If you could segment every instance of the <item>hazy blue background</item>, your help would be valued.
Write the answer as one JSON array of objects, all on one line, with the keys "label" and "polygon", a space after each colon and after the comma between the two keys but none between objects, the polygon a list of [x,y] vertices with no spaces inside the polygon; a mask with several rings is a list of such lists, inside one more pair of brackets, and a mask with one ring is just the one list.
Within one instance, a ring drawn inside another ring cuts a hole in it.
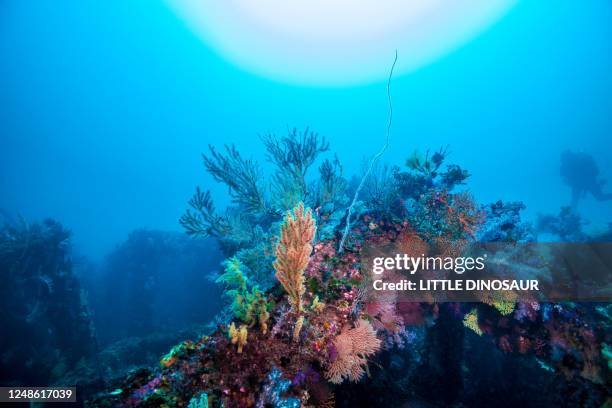
[{"label": "hazy blue background", "polygon": [[[362,157],[378,149],[383,138],[387,112],[384,82],[355,87],[311,88],[288,85],[252,75],[226,62],[191,32],[162,1],[36,1],[0,0],[0,208],[23,214],[28,220],[53,216],[73,230],[77,249],[95,259],[100,257],[136,227],[179,230],[177,222],[196,184],[213,188],[220,203],[226,190],[213,186],[210,178],[203,173],[200,154],[208,144],[236,143],[243,151],[264,158],[256,135],[270,131],[283,133],[287,126],[310,126],[329,138],[350,173],[357,170]],[[612,99],[612,3],[607,0],[569,1],[523,1],[495,25],[468,44],[419,71],[394,78],[392,85],[395,114],[391,148],[384,159],[400,163],[414,150],[451,144],[453,161],[471,170],[470,186],[482,202],[500,199],[525,201],[532,217],[538,212],[555,212],[569,201],[569,190],[561,183],[558,173],[560,151],[568,148],[592,152],[612,190]],[[596,228],[612,219],[612,203],[596,203],[591,197],[582,204],[581,210]]]}]

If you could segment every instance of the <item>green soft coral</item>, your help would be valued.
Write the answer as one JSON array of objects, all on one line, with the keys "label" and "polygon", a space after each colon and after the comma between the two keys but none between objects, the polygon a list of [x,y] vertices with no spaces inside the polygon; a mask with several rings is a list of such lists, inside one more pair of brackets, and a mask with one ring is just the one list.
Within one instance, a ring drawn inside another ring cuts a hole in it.
[{"label": "green soft coral", "polygon": [[232,300],[231,307],[233,313],[235,317],[252,327],[259,322],[262,332],[265,334],[268,328],[267,323],[270,317],[269,312],[273,306],[266,298],[256,285],[250,285],[247,277],[244,272],[246,266],[235,256],[224,262],[225,272],[217,278],[216,282],[226,285],[226,295]]}]

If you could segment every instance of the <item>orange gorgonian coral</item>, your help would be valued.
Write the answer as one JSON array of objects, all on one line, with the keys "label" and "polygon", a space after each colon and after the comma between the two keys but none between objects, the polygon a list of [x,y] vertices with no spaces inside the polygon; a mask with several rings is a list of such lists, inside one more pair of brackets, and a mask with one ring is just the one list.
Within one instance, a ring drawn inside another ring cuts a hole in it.
[{"label": "orange gorgonian coral", "polygon": [[281,226],[281,232],[280,241],[276,248],[276,260],[274,263],[275,275],[286,291],[293,309],[297,314],[303,311],[302,297],[305,291],[304,282],[304,271],[308,264],[311,252],[313,251],[312,243],[316,229],[315,223],[310,208],[305,211],[303,203],[299,203],[292,211],[288,211]]},{"label": "orange gorgonian coral", "polygon": [[354,328],[345,329],[333,340],[333,346],[335,349],[335,359],[330,362],[326,374],[326,378],[331,382],[337,384],[341,383],[345,379],[354,382],[359,381],[365,372],[368,357],[374,354],[380,349],[381,341],[376,337],[376,333],[371,324],[365,320],[358,320]]}]

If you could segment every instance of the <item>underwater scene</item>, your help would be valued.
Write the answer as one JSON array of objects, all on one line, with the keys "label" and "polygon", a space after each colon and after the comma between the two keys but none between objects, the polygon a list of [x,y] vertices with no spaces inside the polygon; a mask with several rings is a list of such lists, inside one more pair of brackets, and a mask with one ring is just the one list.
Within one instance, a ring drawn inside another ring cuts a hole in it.
[{"label": "underwater scene", "polygon": [[567,1],[487,0],[293,0],[179,0],[35,1],[3,0],[0,11],[0,406],[247,408],[440,407],[612,407],[612,4],[609,0]]}]

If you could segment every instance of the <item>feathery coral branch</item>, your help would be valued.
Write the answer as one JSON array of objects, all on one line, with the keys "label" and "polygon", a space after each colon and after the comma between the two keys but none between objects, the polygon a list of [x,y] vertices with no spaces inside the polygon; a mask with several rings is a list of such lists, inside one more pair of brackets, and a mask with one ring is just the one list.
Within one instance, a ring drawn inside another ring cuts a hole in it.
[{"label": "feathery coral branch", "polygon": [[210,155],[202,155],[205,167],[215,180],[226,184],[230,189],[229,193],[235,203],[241,204],[249,211],[258,211],[265,212],[266,206],[264,195],[259,184],[262,175],[261,170],[256,162],[243,158],[237,150],[234,145],[229,146],[225,145],[226,154],[218,153],[213,146],[209,146]]},{"label": "feathery coral branch", "polygon": [[291,304],[295,312],[301,313],[303,309],[302,302],[302,297],[305,291],[304,282],[304,271],[308,264],[311,252],[313,248],[312,243],[316,229],[315,223],[310,208],[305,211],[303,203],[299,203],[292,211],[288,211],[281,226],[281,232],[280,241],[276,248],[276,260],[273,265],[276,272],[275,276],[283,286],[289,296]]}]

